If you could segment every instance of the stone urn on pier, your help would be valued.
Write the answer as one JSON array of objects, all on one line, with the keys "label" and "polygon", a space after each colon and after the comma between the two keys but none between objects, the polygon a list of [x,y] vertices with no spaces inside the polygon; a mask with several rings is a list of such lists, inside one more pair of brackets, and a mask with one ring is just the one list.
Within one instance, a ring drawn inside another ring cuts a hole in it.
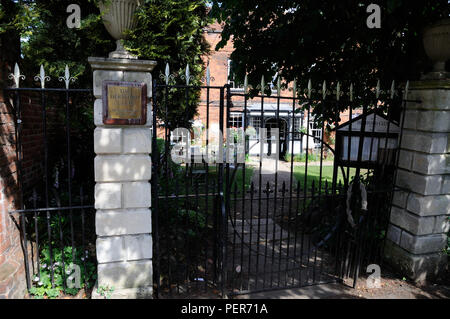
[{"label": "stone urn on pier", "polygon": [[439,21],[424,29],[423,38],[423,42],[426,54],[434,62],[433,71],[423,76],[423,79],[446,79],[450,78],[450,73],[445,71],[445,64],[450,58],[450,17]]},{"label": "stone urn on pier", "polygon": [[109,58],[128,59],[137,59],[137,57],[128,52],[123,46],[122,40],[125,39],[125,31],[133,28],[136,22],[134,18],[134,15],[137,9],[140,5],[141,0],[103,0],[98,3],[103,22],[107,30],[116,41],[117,49],[109,54]]}]

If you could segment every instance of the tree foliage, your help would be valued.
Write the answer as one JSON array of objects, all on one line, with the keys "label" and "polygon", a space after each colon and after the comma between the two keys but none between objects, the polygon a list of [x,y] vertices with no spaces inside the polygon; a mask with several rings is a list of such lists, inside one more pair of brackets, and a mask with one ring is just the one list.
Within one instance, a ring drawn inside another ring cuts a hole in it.
[{"label": "tree foliage", "polygon": [[[203,30],[210,21],[207,15],[206,4],[205,0],[176,0],[172,1],[162,0],[149,0],[137,11],[137,25],[130,33],[125,42],[127,49],[143,58],[159,61],[158,65],[153,72],[154,77],[161,82],[159,78],[165,71],[166,62],[170,65],[170,69],[176,76],[170,84],[185,84],[185,80],[180,76],[184,74],[188,64],[191,78],[190,85],[200,85],[204,67],[201,57],[209,52],[209,47],[203,35]],[[158,115],[171,130],[177,127],[190,127],[190,122],[196,113],[200,90],[189,90],[173,88],[161,95],[159,100]]]},{"label": "tree foliage", "polygon": [[81,87],[90,87],[92,76],[87,60],[88,56],[104,56],[115,47],[113,41],[103,26],[98,9],[93,0],[85,0],[77,2],[81,8],[81,28],[68,28],[66,22],[69,13],[66,12],[67,6],[74,2],[70,0],[36,0],[32,1],[20,1],[16,3],[17,11],[15,16],[10,12],[5,12],[11,22],[3,28],[13,28],[20,32],[21,40],[21,59],[17,56],[17,61],[21,66],[22,73],[26,74],[28,79],[39,72],[39,68],[41,64],[45,67],[46,73],[51,76],[55,86],[58,77],[64,74],[65,64],[69,66],[72,76],[76,76],[79,80],[73,85]]},{"label": "tree foliage", "polygon": [[[20,52],[20,35],[24,30],[24,25],[30,24],[26,22],[29,18],[29,11],[26,6],[20,6],[15,2],[11,0],[0,0],[0,56],[2,60],[2,74],[6,74],[12,70],[10,65],[14,59],[16,59]],[[10,70],[6,69],[8,63]],[[5,80],[4,76],[0,81]]]},{"label": "tree foliage", "polygon": [[242,81],[244,74],[248,73],[250,83],[259,83],[261,75],[270,80],[278,71],[289,82],[296,78],[301,86],[305,86],[310,77],[316,87],[324,80],[328,82],[340,81],[348,88],[351,81],[355,84],[355,88],[375,85],[378,78],[387,81],[382,83],[385,88],[389,88],[392,79],[399,81],[419,78],[421,72],[427,71],[431,65],[424,52],[422,41],[422,31],[424,27],[440,18],[448,17],[448,0],[423,0],[419,1],[391,0],[375,1],[381,7],[381,28],[368,29],[366,21],[370,14],[366,10],[371,1],[351,0],[282,0],[272,1],[258,0],[246,1],[224,0],[213,0],[212,15],[225,25],[218,48],[222,47],[232,38],[235,49],[231,56],[235,76]]},{"label": "tree foliage", "polygon": [[[80,0],[76,2],[81,7],[81,28],[67,28],[66,21],[70,13],[65,12],[72,0],[44,0],[24,1],[2,0],[0,8],[0,34],[13,29],[22,36],[21,51],[23,59],[20,61],[22,73],[28,75],[28,81],[39,71],[39,65],[44,65],[46,71],[52,78],[51,86],[62,86],[57,81],[58,77],[64,74],[64,66],[68,64],[72,76],[78,77],[74,86],[89,88],[92,84],[92,74],[87,59],[91,56],[105,57],[115,49],[115,41],[107,32],[103,25],[100,12],[97,6],[98,0]],[[209,22],[205,0],[144,0],[136,13],[136,28],[128,33],[128,38],[125,42],[125,47],[141,59],[157,60],[158,65],[153,72],[154,79],[159,79],[159,75],[164,71],[166,62],[170,64],[171,71],[182,75],[188,63],[190,68],[191,84],[200,84],[203,71],[201,56],[208,53],[208,46],[203,36],[203,29]],[[174,126],[187,125],[196,112],[196,105],[199,95],[198,90],[191,90],[187,93],[176,89],[170,91],[170,118],[167,122]],[[178,75],[178,84],[182,81]]]}]

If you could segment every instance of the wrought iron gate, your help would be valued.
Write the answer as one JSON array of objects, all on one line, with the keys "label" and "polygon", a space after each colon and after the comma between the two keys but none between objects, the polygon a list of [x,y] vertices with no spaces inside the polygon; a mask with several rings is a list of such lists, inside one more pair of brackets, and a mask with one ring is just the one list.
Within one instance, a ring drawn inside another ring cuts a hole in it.
[{"label": "wrought iron gate", "polygon": [[[52,80],[41,66],[39,75],[33,77],[37,85],[33,85],[33,81],[27,81],[28,87],[20,87],[20,80],[26,80],[16,63],[13,75],[8,76],[14,81],[14,88],[3,88],[6,110],[2,117],[2,137],[9,140],[2,150],[10,149],[14,155],[9,155],[11,170],[2,174],[12,204],[9,214],[21,233],[21,246],[23,253],[27,288],[31,295],[40,298],[46,297],[53,298],[59,296],[61,291],[66,294],[76,295],[82,287],[88,295],[96,280],[95,230],[93,198],[94,180],[92,164],[95,155],[91,135],[93,124],[88,110],[92,109],[94,99],[91,89],[70,88],[69,84],[75,81],[66,65],[65,74],[58,80],[65,83],[65,87],[47,88],[45,83]],[[80,275],[80,286],[69,287],[67,282],[73,279],[74,271]]]},{"label": "wrought iron gate", "polygon": [[[186,295],[190,297],[214,291],[222,296],[351,280],[355,287],[361,267],[374,263],[380,264],[392,196],[395,153],[400,131],[398,114],[403,100],[393,86],[386,92],[382,92],[379,85],[371,91],[354,92],[353,85],[345,96],[338,83],[334,91],[327,89],[325,82],[316,93],[310,83],[301,93],[296,86],[290,96],[283,95],[280,86],[269,97],[263,80],[259,95],[250,95],[247,88],[233,89],[229,86],[211,86],[207,78],[205,86],[169,84],[169,77],[166,73],[166,84],[154,83],[153,102],[153,172],[152,179],[155,250],[154,271],[157,296],[165,297]],[[311,131],[312,109],[318,105],[334,110],[334,121],[318,121],[313,124],[321,134]],[[198,109],[196,121],[188,121],[189,108]],[[221,132],[213,145],[211,128]],[[190,97],[192,92],[200,95],[200,104]],[[181,122],[190,130],[175,130]],[[252,156],[251,148],[260,149],[259,156]],[[182,109],[177,118],[171,113],[175,108]],[[343,115],[348,116],[349,121],[339,126]],[[278,134],[273,132],[274,128],[286,130]],[[282,143],[273,143],[280,134]],[[266,171],[269,165],[275,165],[271,172]],[[330,131],[329,124],[335,125]]]},{"label": "wrought iron gate", "polygon": [[[174,107],[183,108],[187,114],[189,108],[197,108],[196,98],[192,103],[189,99],[191,93],[195,94],[201,90],[203,94],[200,108],[204,108],[205,114],[204,124],[207,131],[211,125],[218,125],[218,130],[223,131],[224,115],[224,98],[225,88],[210,86],[200,87],[189,85],[168,85],[168,74],[166,84],[160,85],[155,82],[153,88],[153,148],[152,157],[153,167],[152,180],[153,216],[155,244],[154,275],[157,296],[167,296],[200,293],[205,292],[223,282],[222,262],[223,258],[224,237],[223,222],[225,220],[223,179],[224,173],[224,163],[208,164],[203,155],[199,157],[188,149],[183,157],[175,158],[179,153],[174,152],[174,144],[187,142],[190,146],[191,133],[187,131],[175,130],[175,128],[190,125],[182,112],[177,118],[170,117]],[[217,156],[221,156],[221,148],[217,148]],[[206,130],[206,139],[210,137]],[[213,116],[216,122],[210,121]],[[205,148],[210,147],[207,141]]]}]

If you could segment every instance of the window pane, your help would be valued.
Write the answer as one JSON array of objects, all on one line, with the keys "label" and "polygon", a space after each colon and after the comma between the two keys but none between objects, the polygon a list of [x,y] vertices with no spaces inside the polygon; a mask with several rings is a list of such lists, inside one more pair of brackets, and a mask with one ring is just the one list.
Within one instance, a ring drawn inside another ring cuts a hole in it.
[{"label": "window pane", "polygon": [[300,139],[301,137],[300,131],[301,127],[301,118],[299,117],[295,117],[294,120],[293,125],[294,139]]},{"label": "window pane", "polygon": [[243,124],[242,118],[242,114],[230,114],[229,121],[229,127],[239,128],[242,127],[242,122]]}]

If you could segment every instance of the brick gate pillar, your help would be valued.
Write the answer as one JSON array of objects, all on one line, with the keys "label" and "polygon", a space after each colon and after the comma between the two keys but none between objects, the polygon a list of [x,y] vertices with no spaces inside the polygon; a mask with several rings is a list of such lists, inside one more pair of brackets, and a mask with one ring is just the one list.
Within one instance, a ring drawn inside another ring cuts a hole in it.
[{"label": "brick gate pillar", "polygon": [[396,183],[403,191],[395,192],[387,238],[385,256],[389,262],[405,275],[416,281],[421,282],[439,275],[445,267],[447,257],[443,252],[447,242],[447,233],[449,229],[450,203],[450,80],[430,80],[411,82],[408,100],[418,100],[422,103],[406,102],[405,118]]},{"label": "brick gate pillar", "polygon": [[[112,298],[152,298],[152,240],[151,217],[151,187],[149,181],[151,177],[151,135],[152,115],[150,101],[152,90],[152,78],[151,73],[157,62],[131,59],[88,58],[93,70],[93,89],[95,98],[94,113],[95,130],[94,134],[95,162],[95,197],[98,273],[97,287],[93,290],[93,298],[102,298],[97,292],[97,288],[113,288]],[[104,81],[144,82],[147,84],[147,120],[145,125],[105,125],[103,121],[102,89]]]}]

